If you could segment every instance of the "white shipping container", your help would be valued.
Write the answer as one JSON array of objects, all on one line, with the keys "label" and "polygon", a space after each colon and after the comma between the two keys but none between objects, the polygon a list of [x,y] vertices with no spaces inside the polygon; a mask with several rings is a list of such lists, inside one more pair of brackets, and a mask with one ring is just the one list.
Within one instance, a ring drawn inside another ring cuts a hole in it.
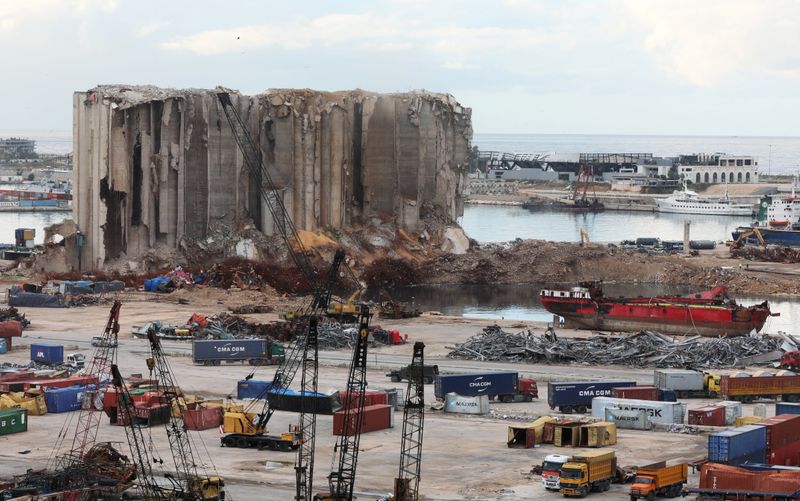
[{"label": "white shipping container", "polygon": [[629,429],[650,430],[652,426],[649,419],[647,411],[643,409],[635,410],[624,410],[614,407],[605,409],[605,421],[611,422],[615,423],[618,428],[623,429]]},{"label": "white shipping container", "polygon": [[767,405],[762,403],[757,403],[759,404],[754,404],[753,409],[753,415],[759,417],[766,418],[767,416]]},{"label": "white shipping container", "polygon": [[725,407],[725,425],[734,425],[737,417],[742,417],[742,403],[737,401],[723,401],[718,404]]},{"label": "white shipping container", "polygon": [[664,389],[670,389],[678,391],[699,391],[704,390],[704,373],[692,370],[678,369],[656,369],[654,372],[654,384],[657,388]]},{"label": "white shipping container", "polygon": [[624,410],[645,410],[651,423],[668,424],[676,424],[683,423],[686,405],[680,403],[630,399],[613,398],[609,397],[595,397],[592,401],[592,416],[605,419],[605,409],[614,407]]},{"label": "white shipping container", "polygon": [[484,415],[489,413],[489,399],[488,395],[470,396],[462,396],[455,393],[448,393],[445,397],[445,412],[451,413],[474,414]]}]

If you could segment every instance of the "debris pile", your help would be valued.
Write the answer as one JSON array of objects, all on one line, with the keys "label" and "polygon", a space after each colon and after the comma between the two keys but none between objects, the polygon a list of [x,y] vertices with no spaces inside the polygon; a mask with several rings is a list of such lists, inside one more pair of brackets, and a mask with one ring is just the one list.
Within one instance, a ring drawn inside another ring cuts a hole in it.
[{"label": "debris pile", "polygon": [[775,262],[780,263],[796,263],[800,262],[800,249],[777,246],[760,247],[756,246],[744,246],[739,248],[731,248],[731,256],[748,260],[757,261]]},{"label": "debris pile", "polygon": [[20,314],[16,308],[12,306],[7,308],[0,308],[0,322],[3,322],[15,320],[20,322],[23,328],[27,328],[30,324],[30,320],[26,319],[25,314]]},{"label": "debris pile", "polygon": [[557,338],[551,331],[540,337],[529,330],[518,333],[507,333],[497,325],[484,328],[483,332],[469,339],[465,343],[450,348],[449,358],[494,361],[561,363],[572,362],[595,365],[624,365],[638,367],[707,368],[729,368],[746,364],[764,363],[780,357],[783,339],[769,336],[703,339],[699,336],[677,339],[647,330],[636,334],[619,336],[597,335],[587,338]]}]

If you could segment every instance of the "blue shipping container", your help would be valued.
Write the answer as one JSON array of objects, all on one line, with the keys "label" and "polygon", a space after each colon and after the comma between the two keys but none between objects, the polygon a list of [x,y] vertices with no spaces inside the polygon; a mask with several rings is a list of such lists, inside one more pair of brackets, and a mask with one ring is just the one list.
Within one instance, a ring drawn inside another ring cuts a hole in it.
[{"label": "blue shipping container", "polygon": [[548,403],[551,409],[558,407],[570,406],[574,407],[580,405],[590,408],[594,397],[607,396],[611,396],[613,387],[629,387],[636,386],[636,382],[632,381],[580,381],[578,382],[548,382]]},{"label": "blue shipping container", "polygon": [[0,338],[0,354],[5,354],[7,351],[7,347],[6,338]]},{"label": "blue shipping container", "polygon": [[765,463],[766,436],[767,432],[766,427],[755,425],[744,426],[711,434],[708,439],[708,459],[715,462],[734,465],[743,463],[747,461],[755,463]]},{"label": "blue shipping container", "polygon": [[45,390],[45,398],[48,412],[57,413],[79,410],[82,404],[83,395],[86,388],[85,386],[72,386],[64,388],[49,388]]},{"label": "blue shipping container", "polygon": [[266,393],[272,385],[272,381],[250,380],[240,380],[237,384],[237,399],[258,398],[266,398]]},{"label": "blue shipping container", "polygon": [[238,340],[195,340],[192,342],[193,362],[225,360],[236,361],[254,359],[270,359],[270,344],[268,340],[262,339],[240,339]]},{"label": "blue shipping container", "polygon": [[447,393],[455,393],[464,396],[470,396],[487,395],[491,397],[498,395],[512,395],[517,392],[518,372],[493,372],[492,373],[445,375],[436,377],[434,388],[436,398],[443,399]]},{"label": "blue shipping container", "polygon": [[776,405],[776,416],[782,414],[800,414],[800,403],[792,402],[777,402]]},{"label": "blue shipping container", "polygon": [[63,345],[52,343],[35,343],[31,345],[31,360],[34,361],[49,364],[55,364],[62,363],[64,359],[64,349]]}]

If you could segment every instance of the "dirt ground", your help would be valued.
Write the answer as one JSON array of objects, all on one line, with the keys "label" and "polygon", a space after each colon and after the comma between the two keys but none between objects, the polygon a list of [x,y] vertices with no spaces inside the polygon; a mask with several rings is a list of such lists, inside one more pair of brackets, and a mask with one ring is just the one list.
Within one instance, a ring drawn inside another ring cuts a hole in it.
[{"label": "dirt ground", "polygon": [[[540,384],[540,398],[532,403],[492,404],[489,416],[450,415],[435,410],[426,412],[421,491],[425,500],[504,500],[560,498],[558,494],[545,492],[538,477],[529,475],[532,466],[549,454],[570,452],[550,445],[525,450],[506,448],[507,426],[551,414],[546,404],[546,384]],[[441,317],[424,317],[400,321],[379,321],[386,328],[397,328],[411,339],[426,342],[426,362],[438,364],[443,372],[461,372],[485,370],[517,370],[540,381],[556,379],[608,379],[631,378],[642,384],[652,382],[652,371],[617,367],[515,365],[446,359],[446,347],[470,337],[494,321]],[[194,432],[202,460],[225,478],[229,499],[287,500],[293,497],[295,455],[290,453],[220,448],[218,430]],[[157,319],[168,322],[183,322],[194,312],[213,314],[232,304],[248,303],[248,293],[204,290],[168,295],[129,293],[123,295],[118,363],[123,373],[148,373],[143,360],[148,354],[147,342],[130,337],[131,326]],[[0,356],[0,361],[25,363],[29,359],[27,345],[38,340],[64,343],[68,350],[91,354],[90,337],[100,334],[107,317],[109,304],[59,310],[29,309],[24,310],[33,323],[11,353]],[[53,453],[57,436],[70,436],[76,413],[31,416],[28,432],[0,437],[0,481],[31,468],[44,467]],[[375,499],[389,492],[398,468],[402,413],[395,413],[395,428],[362,435],[357,487],[360,499]],[[665,459],[692,459],[704,456],[706,436],[625,430],[619,430],[619,443],[614,447],[621,465],[641,465]],[[163,342],[176,378],[185,392],[219,399],[236,393],[236,382],[251,373],[251,366],[229,365],[218,367],[195,366],[190,359],[191,344],[173,341]],[[412,345],[376,348],[370,351],[369,387],[405,389],[405,385],[390,383],[385,371],[409,363]],[[344,388],[350,352],[321,352],[320,388],[324,391]],[[315,485],[323,489],[333,454],[332,417],[321,416],[318,422]],[[128,451],[123,429],[110,426],[104,417],[98,440],[118,442],[122,451]],[[287,429],[298,417],[292,413],[276,412],[269,426],[274,433]],[[149,430],[166,465],[170,460],[163,428]],[[619,499],[625,496],[626,486],[615,486],[609,493],[590,495],[594,499]],[[270,379],[275,368],[258,368],[255,379]],[[276,319],[280,312],[251,316],[262,321]],[[293,302],[282,298],[270,298],[279,309]],[[512,321],[502,321],[504,327],[536,326]],[[426,387],[426,401],[433,401],[433,386]],[[708,402],[704,400],[688,401],[690,409]],[[188,300],[189,304],[176,304],[177,297]],[[752,414],[751,406],[745,406],[745,414]],[[689,484],[697,482],[697,476],[692,476]]]}]

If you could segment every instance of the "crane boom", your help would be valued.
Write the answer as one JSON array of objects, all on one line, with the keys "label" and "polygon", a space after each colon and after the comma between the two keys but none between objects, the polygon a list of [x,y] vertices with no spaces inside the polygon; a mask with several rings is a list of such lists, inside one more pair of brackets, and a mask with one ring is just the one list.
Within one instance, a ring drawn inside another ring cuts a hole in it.
[{"label": "crane boom", "polygon": [[412,363],[409,367],[409,379],[404,410],[399,473],[394,485],[394,501],[418,501],[424,424],[424,342],[415,342],[413,349]]},{"label": "crane boom", "polygon": [[[334,464],[338,464],[337,469],[329,474],[330,499],[337,501],[352,501],[364,413],[365,402],[367,355],[370,315],[368,306],[362,304],[359,320],[359,329],[353,352],[347,385],[348,397],[350,401],[349,409],[357,412],[344,412],[342,433],[338,438],[334,450],[335,457]],[[355,407],[352,400],[355,399]]]},{"label": "crane boom", "polygon": [[296,473],[296,501],[311,501],[313,497],[313,477],[315,438],[317,415],[317,401],[315,397],[318,390],[318,333],[317,329],[318,319],[315,315],[309,318],[309,327],[306,339],[303,361],[303,366],[301,384],[301,392],[305,395],[314,395],[314,397],[302,399],[300,418],[300,427],[303,440],[298,452],[297,462],[295,467]]}]

